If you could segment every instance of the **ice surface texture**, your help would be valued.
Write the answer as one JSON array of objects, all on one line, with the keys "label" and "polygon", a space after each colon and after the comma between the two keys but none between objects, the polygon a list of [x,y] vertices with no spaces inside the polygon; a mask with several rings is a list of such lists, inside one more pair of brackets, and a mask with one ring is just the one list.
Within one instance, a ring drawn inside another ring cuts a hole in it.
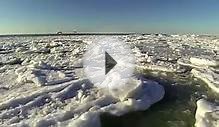
[{"label": "ice surface texture", "polygon": [[[0,119],[1,117],[0,126],[45,126],[53,125],[62,126],[93,126],[97,127],[101,125],[99,115],[103,112],[108,112],[115,115],[121,115],[131,111],[144,110],[161,99],[164,93],[163,87],[155,82],[144,79],[139,80],[133,77],[132,82],[137,85],[127,94],[120,98],[113,96],[102,90],[96,88],[84,77],[82,68],[81,59],[88,45],[92,43],[96,36],[55,36],[51,37],[46,36],[42,37],[0,37]],[[148,35],[138,35],[118,36],[118,38],[123,40],[130,45],[136,57],[138,68],[178,73],[190,72],[193,68],[192,74],[196,77],[211,83],[207,83],[209,87],[213,86],[216,87],[218,82],[218,67],[217,67],[219,56],[219,39],[214,36],[186,35],[175,35],[152,34]],[[216,120],[211,121],[210,116],[209,121],[209,125],[203,124],[196,124],[197,127],[207,126],[211,125]],[[204,118],[208,118],[202,115],[197,120]],[[218,91],[212,87],[212,91]],[[198,101],[198,110],[200,106]],[[209,102],[205,104],[211,105]],[[219,117],[212,117],[215,119]]]},{"label": "ice surface texture", "polygon": [[[131,111],[137,111],[146,109],[163,98],[164,94],[164,89],[158,83],[144,79],[137,79],[137,77],[133,77],[130,79],[131,83],[134,87],[120,97],[115,96],[105,90],[100,89],[96,87],[85,77],[84,77],[81,58],[87,46],[95,37],[90,36],[72,37],[64,37],[34,37],[22,38],[24,37],[10,39],[6,38],[1,38],[1,44],[2,48],[1,57],[1,83],[2,90],[0,98],[0,126],[29,126],[42,127],[55,125],[56,126],[85,127],[96,127],[101,126],[100,119],[100,113],[107,112],[119,116]],[[114,82],[118,84],[121,82]]]}]

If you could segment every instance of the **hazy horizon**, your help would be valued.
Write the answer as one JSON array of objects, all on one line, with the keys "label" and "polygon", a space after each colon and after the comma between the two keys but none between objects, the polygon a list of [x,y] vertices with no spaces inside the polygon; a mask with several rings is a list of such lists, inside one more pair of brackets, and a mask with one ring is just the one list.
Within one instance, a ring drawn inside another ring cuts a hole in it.
[{"label": "hazy horizon", "polygon": [[26,0],[8,0],[6,1],[0,1],[0,35],[9,34],[55,33],[59,31],[66,32],[71,32],[75,31],[84,32],[128,32],[151,33],[187,34],[185,33],[200,34],[210,34],[219,35],[219,14],[218,16],[219,8],[219,1],[215,0],[206,1],[204,0],[181,0],[177,1],[173,0],[137,0],[133,1],[129,0],[124,1],[110,0],[106,1],[100,0],[87,1],[83,0],[82,1],[60,0],[40,0],[36,1]]}]

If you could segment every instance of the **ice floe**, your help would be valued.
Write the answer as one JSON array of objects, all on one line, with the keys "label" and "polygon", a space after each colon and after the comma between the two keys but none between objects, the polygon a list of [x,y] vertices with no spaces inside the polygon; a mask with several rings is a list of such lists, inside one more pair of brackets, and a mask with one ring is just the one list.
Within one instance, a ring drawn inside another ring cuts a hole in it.
[{"label": "ice floe", "polygon": [[219,125],[219,106],[218,106],[203,99],[201,99],[197,101],[197,109],[196,114],[195,118],[196,116],[196,121],[195,126],[198,127],[218,127]]}]

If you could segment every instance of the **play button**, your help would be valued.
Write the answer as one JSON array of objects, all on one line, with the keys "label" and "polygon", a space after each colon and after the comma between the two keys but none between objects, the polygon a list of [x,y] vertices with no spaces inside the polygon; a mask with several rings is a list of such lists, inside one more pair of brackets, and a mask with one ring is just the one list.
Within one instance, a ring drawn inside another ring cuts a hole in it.
[{"label": "play button", "polygon": [[85,75],[96,87],[105,88],[110,90],[114,89],[119,89],[123,88],[127,86],[127,82],[132,75],[133,77],[133,73],[135,66],[135,61],[134,56],[132,53],[132,51],[128,45],[124,42],[115,37],[106,37],[104,38],[99,38],[95,40],[89,45],[88,46],[85,53],[83,57],[83,66],[85,74]]},{"label": "play button", "polygon": [[107,74],[117,63],[106,51],[105,54],[105,74]]}]

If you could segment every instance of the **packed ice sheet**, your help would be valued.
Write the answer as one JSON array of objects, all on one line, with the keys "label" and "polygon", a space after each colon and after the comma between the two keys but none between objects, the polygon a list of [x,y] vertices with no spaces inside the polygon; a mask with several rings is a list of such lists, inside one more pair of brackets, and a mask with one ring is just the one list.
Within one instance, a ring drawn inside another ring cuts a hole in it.
[{"label": "packed ice sheet", "polygon": [[107,112],[119,116],[131,111],[144,110],[148,108],[153,104],[162,99],[164,95],[164,88],[156,82],[145,79],[138,79],[138,77],[132,77],[130,84],[134,86],[130,91],[125,93],[122,98],[114,96],[105,89],[101,89],[94,86],[83,74],[82,62],[81,58],[87,46],[94,37],[90,37],[85,37],[84,41],[81,37],[67,37],[49,38],[51,37],[41,38],[18,38],[8,39],[13,42],[7,42],[8,38],[2,38],[1,67],[1,82],[0,111],[1,126],[31,126],[42,127],[55,125],[55,126],[94,127],[101,126],[100,119],[100,113]]},{"label": "packed ice sheet", "polygon": [[[44,36],[42,37],[0,37],[0,44],[0,120],[1,118],[0,126],[47,126],[51,125],[62,126],[101,126],[100,117],[100,113],[107,112],[116,115],[122,115],[131,111],[145,110],[161,99],[165,93],[163,87],[156,82],[138,77],[133,77],[131,83],[137,85],[129,93],[120,98],[108,94],[107,90],[97,88],[83,75],[82,61],[82,57],[87,47],[98,36]],[[212,82],[207,84],[214,91],[218,91],[210,86],[217,86],[218,80],[219,39],[215,36],[185,35],[147,34],[145,35],[138,35],[116,36],[117,38],[122,40],[129,44],[132,49],[137,61],[137,68],[177,73],[183,73],[193,70],[192,74],[196,77],[202,80]],[[205,126],[201,123],[195,125],[199,127]],[[196,114],[200,114],[198,110]],[[218,117],[213,118],[218,120]],[[197,122],[200,120],[197,117]]]}]

